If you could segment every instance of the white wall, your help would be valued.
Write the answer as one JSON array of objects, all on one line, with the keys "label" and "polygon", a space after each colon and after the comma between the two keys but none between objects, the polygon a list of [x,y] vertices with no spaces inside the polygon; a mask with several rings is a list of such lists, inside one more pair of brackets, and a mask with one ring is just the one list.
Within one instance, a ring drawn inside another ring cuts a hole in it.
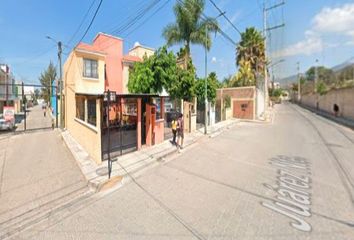
[{"label": "white wall", "polygon": [[258,118],[263,115],[264,111],[265,102],[264,99],[264,91],[257,88],[256,90],[257,94],[256,99],[256,114],[257,118]]}]

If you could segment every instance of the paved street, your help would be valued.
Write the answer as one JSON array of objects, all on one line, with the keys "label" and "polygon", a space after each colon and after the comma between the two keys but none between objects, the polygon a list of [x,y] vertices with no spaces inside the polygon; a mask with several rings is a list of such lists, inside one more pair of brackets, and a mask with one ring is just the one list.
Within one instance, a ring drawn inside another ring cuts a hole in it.
[{"label": "paved street", "polygon": [[27,220],[32,220],[45,211],[73,198],[87,191],[86,183],[73,157],[64,144],[59,131],[48,130],[23,134],[18,134],[0,139],[0,240],[7,231],[16,230],[21,224],[25,224]]},{"label": "paved street", "polygon": [[[33,130],[33,129],[50,128],[52,127],[52,118],[51,118],[49,110],[46,111],[46,115],[44,118],[44,113],[41,105],[37,105],[33,107],[28,109],[27,110],[26,129]],[[24,130],[24,119],[18,126],[16,130],[20,131]]]},{"label": "paved street", "polygon": [[57,215],[16,237],[16,239],[322,239],[354,239],[353,183],[354,167],[350,162],[354,153],[354,133],[350,130],[336,125],[296,106],[285,104],[276,106],[276,116],[274,124],[242,123],[214,138],[204,138],[199,144],[170,160],[162,163],[139,178],[114,191],[98,194]]}]

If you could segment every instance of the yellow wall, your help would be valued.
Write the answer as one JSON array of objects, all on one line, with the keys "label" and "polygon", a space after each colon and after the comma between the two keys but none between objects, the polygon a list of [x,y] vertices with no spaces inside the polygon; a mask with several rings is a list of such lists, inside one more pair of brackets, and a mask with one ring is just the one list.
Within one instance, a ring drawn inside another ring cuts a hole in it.
[{"label": "yellow wall", "polygon": [[104,57],[100,56],[94,56],[99,58],[99,80],[89,80],[82,77],[83,70],[82,57],[92,58],[93,56],[89,54],[87,55],[80,53],[72,52],[69,57],[64,66],[64,77],[65,111],[65,127],[75,139],[89,154],[98,164],[101,163],[101,128],[100,130],[101,122],[100,98],[96,100],[96,111],[97,117],[96,127],[95,127],[76,118],[76,106],[75,93],[88,94],[102,94],[104,90]]},{"label": "yellow wall", "polygon": [[129,77],[129,67],[128,63],[124,63],[123,68],[123,94],[125,94],[129,93],[127,83],[128,85]]},{"label": "yellow wall", "polygon": [[140,46],[137,46],[133,48],[129,51],[129,55],[138,57],[143,58],[145,54],[148,57],[152,56],[154,54],[155,50],[153,49],[142,46],[138,45]]}]

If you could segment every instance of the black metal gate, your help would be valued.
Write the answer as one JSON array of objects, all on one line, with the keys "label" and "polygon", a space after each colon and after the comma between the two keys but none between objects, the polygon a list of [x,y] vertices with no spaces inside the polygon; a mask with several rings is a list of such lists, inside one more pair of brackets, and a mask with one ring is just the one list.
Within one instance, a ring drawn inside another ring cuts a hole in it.
[{"label": "black metal gate", "polygon": [[135,151],[137,148],[137,98],[123,98],[117,96],[116,100],[112,102],[103,102],[102,131],[102,159],[107,160],[109,151],[111,159],[129,152]]},{"label": "black metal gate", "polygon": [[4,83],[0,82],[0,133],[13,132],[19,132],[31,130],[47,129],[51,129],[58,126],[58,94],[56,86],[46,86],[37,84],[11,83]]}]

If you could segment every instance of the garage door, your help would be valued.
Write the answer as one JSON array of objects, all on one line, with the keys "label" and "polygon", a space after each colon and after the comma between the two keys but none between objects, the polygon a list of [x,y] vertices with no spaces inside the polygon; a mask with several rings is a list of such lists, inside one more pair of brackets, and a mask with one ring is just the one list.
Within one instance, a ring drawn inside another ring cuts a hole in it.
[{"label": "garage door", "polygon": [[253,119],[253,109],[254,109],[252,100],[234,100],[233,103],[233,116],[234,118],[247,119]]}]

